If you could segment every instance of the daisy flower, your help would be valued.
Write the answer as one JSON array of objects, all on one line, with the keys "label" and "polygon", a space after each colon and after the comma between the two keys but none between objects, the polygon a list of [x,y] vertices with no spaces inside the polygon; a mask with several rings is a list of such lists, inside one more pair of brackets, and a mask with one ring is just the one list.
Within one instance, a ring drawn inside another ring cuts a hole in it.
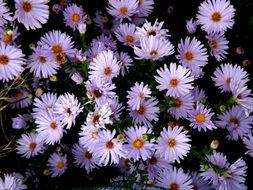
[{"label": "daisy flower", "polygon": [[181,168],[177,169],[178,168],[171,168],[173,169],[166,170],[162,170],[162,171],[158,173],[157,180],[157,185],[158,185],[167,189],[175,190],[179,189],[186,190],[192,190],[193,186],[192,184],[192,180],[189,174],[184,172]]},{"label": "daisy flower", "polygon": [[21,154],[21,156],[26,158],[27,159],[31,157],[33,157],[43,152],[44,148],[43,142],[44,143],[43,139],[42,139],[37,135],[39,134],[22,134],[21,138],[17,140],[17,145],[16,149],[18,154]]},{"label": "daisy flower", "polygon": [[126,19],[131,20],[131,16],[132,16],[138,12],[137,8],[138,6],[138,4],[136,0],[109,0],[108,3],[109,3],[109,7],[107,9],[108,13],[112,15],[115,19],[120,20]]},{"label": "daisy flower", "polygon": [[119,74],[120,68],[118,64],[117,65],[117,60],[114,55],[112,51],[108,50],[109,51],[104,51],[100,53],[94,58],[93,59],[91,63],[90,61],[89,68],[89,78],[98,77],[100,77],[104,79],[109,82],[115,77]]},{"label": "daisy flower", "polygon": [[11,104],[10,103],[11,108],[23,108],[27,107],[32,104],[32,102],[29,92],[28,93],[27,89],[21,87],[17,87],[14,92],[14,93],[11,94],[11,96],[10,100]]},{"label": "daisy flower", "polygon": [[132,58],[127,54],[129,53],[122,52],[118,53],[117,51],[115,54],[116,59],[117,58],[119,66],[120,66],[120,72],[121,76],[123,76],[128,72],[129,68],[130,67],[134,64],[131,63],[133,62]]},{"label": "daisy flower", "polygon": [[106,51],[106,49],[103,43],[98,41],[94,41],[91,43],[91,47],[84,53],[86,54],[88,59],[91,61],[94,59],[92,58],[96,58],[98,54],[104,51]]},{"label": "daisy flower", "polygon": [[187,131],[183,131],[183,127],[175,126],[177,127],[171,128],[172,127],[164,128],[157,140],[156,153],[157,155],[166,160],[170,163],[172,163],[176,161],[180,164],[180,159],[183,159],[189,152],[191,146],[189,143],[190,139]]},{"label": "daisy flower", "polygon": [[44,139],[45,143],[49,145],[53,145],[58,142],[59,142],[62,137],[64,132],[63,125],[60,121],[59,118],[56,117],[56,115],[50,112],[48,113],[41,112],[40,115],[40,117],[36,118],[35,122],[37,125],[36,131],[38,132],[38,136],[43,139]]},{"label": "daisy flower", "polygon": [[20,34],[18,31],[18,27],[14,26],[11,27],[11,29],[8,25],[7,27],[0,27],[0,39],[6,44],[11,44],[15,45],[15,42],[14,42]]},{"label": "daisy flower", "polygon": [[217,67],[214,72],[214,77],[213,75],[212,79],[217,87],[222,91],[220,92],[230,92],[231,90],[231,85],[234,84],[238,84],[241,86],[245,86],[248,81],[249,81],[248,74],[240,65],[234,65],[227,63],[225,64],[221,64],[220,67]]},{"label": "daisy flower", "polygon": [[83,108],[79,102],[78,101],[74,94],[66,93],[64,94],[59,96],[55,104],[53,112],[60,118],[63,125],[67,125],[66,128],[69,129],[70,129],[72,125],[75,125],[75,120],[78,115],[82,112]]},{"label": "daisy flower", "polygon": [[86,15],[85,15],[82,7],[80,5],[80,7],[73,3],[73,4],[67,6],[63,12],[64,20],[65,24],[73,29],[77,29],[78,25],[84,23],[86,18]]},{"label": "daisy flower", "polygon": [[179,54],[176,56],[179,61],[183,66],[188,68],[191,69],[192,73],[197,77],[201,74],[201,70],[200,69],[206,65],[208,60],[207,50],[201,42],[194,37],[191,39],[190,37],[186,37],[184,41],[182,38],[180,42],[178,45],[178,49],[177,49]]},{"label": "daisy flower", "polygon": [[211,120],[211,117],[215,114],[213,113],[212,113],[211,109],[205,108],[204,105],[198,102],[197,101],[196,108],[190,111],[188,115],[188,119],[191,123],[190,122],[190,127],[195,128],[193,129],[198,129],[198,131],[204,130],[204,131],[216,129],[217,128]]},{"label": "daisy flower", "polygon": [[137,0],[138,4],[137,11],[138,11],[137,16],[140,17],[148,17],[149,14],[153,11],[154,7],[154,0]]},{"label": "daisy flower", "polygon": [[49,17],[49,6],[45,3],[48,3],[44,0],[15,0],[15,7],[16,9],[15,14],[13,19],[17,19],[19,23],[21,23],[25,26],[27,30],[31,29],[34,30],[40,28],[42,28],[42,24],[46,24]]},{"label": "daisy flower", "polygon": [[130,91],[127,91],[128,95],[127,94],[128,102],[127,100],[128,107],[129,107],[133,110],[139,110],[141,101],[145,99],[145,98],[149,98],[151,94],[151,91],[147,84],[145,87],[143,82],[140,83],[140,84],[137,82],[136,81],[134,86],[130,88]]},{"label": "daisy flower", "polygon": [[208,33],[217,32],[224,32],[228,29],[231,29],[234,23],[234,20],[235,10],[233,5],[231,5],[229,0],[204,0],[206,1],[202,2],[198,8],[198,12],[197,16],[198,22],[201,26],[202,29]]},{"label": "daisy flower", "polygon": [[102,130],[98,135],[98,143],[94,146],[93,151],[94,156],[99,157],[99,164],[106,165],[109,163],[112,164],[118,164],[121,157],[125,157],[125,152],[123,149],[122,142],[120,142],[114,137],[116,133],[116,131],[114,128],[112,132],[109,130]]},{"label": "daisy flower", "polygon": [[57,71],[60,67],[60,65],[56,63],[53,56],[52,55],[48,53],[48,51],[38,46],[39,47],[35,48],[33,53],[29,56],[28,63],[27,67],[30,68],[30,73],[31,71],[34,75],[35,76],[39,78],[48,78],[53,75],[57,73]]},{"label": "daisy flower", "polygon": [[56,153],[52,153],[54,154],[51,154],[48,160],[47,166],[50,168],[50,173],[51,177],[55,177],[60,176],[64,173],[67,168],[67,155],[63,155]]},{"label": "daisy flower", "polygon": [[228,51],[228,41],[225,37],[224,34],[220,33],[210,33],[206,38],[208,39],[208,43],[211,49],[211,55],[214,56],[217,61],[221,61],[226,58],[227,53],[228,55],[227,49]]},{"label": "daisy flower", "polygon": [[87,125],[82,125],[81,132],[78,134],[80,135],[79,142],[80,145],[85,148],[90,152],[94,152],[94,148],[95,146],[99,141],[98,135],[100,131],[100,129],[98,128],[94,128],[90,129]]},{"label": "daisy flower", "polygon": [[243,138],[243,142],[245,146],[245,147],[249,150],[245,153],[248,154],[252,157],[253,157],[253,137],[251,133],[248,134],[248,135]]},{"label": "daisy flower", "polygon": [[88,148],[84,148],[79,144],[74,144],[73,149],[72,147],[72,152],[75,158],[74,163],[80,166],[80,167],[84,167],[87,173],[89,174],[93,169],[98,168],[98,164],[97,163],[99,162],[99,158],[94,156],[95,155],[91,152],[86,149]]},{"label": "daisy flower", "polygon": [[139,39],[146,39],[152,36],[153,36],[157,38],[165,39],[169,36],[168,33],[168,29],[162,29],[164,22],[165,21],[160,22],[156,19],[155,23],[152,25],[152,23],[145,20],[145,22],[142,27],[136,27],[136,35],[137,35]]},{"label": "daisy flower", "polygon": [[3,25],[8,23],[8,21],[12,21],[12,18],[10,14],[9,9],[6,5],[6,3],[2,0],[0,0],[0,26],[5,26]]},{"label": "daisy flower", "polygon": [[205,179],[198,174],[200,173],[195,172],[191,172],[190,175],[192,179],[193,190],[195,189],[198,190],[211,190],[211,188],[206,180],[203,180]]},{"label": "daisy flower", "polygon": [[159,69],[161,70],[156,70],[159,76],[155,76],[155,80],[160,84],[156,87],[159,91],[166,90],[167,90],[166,95],[167,96],[175,97],[176,98],[182,96],[183,96],[189,93],[191,89],[193,89],[192,83],[194,80],[193,76],[191,76],[191,71],[186,68],[181,66],[174,63],[170,63],[170,67],[169,70],[166,64],[164,64],[164,68]]},{"label": "daisy flower", "polygon": [[178,120],[180,118],[187,118],[189,112],[193,109],[194,103],[194,99],[192,94],[190,93],[183,96],[179,97],[178,97],[174,99],[174,104],[166,111],[169,113],[176,119]]},{"label": "daisy flower", "polygon": [[139,109],[135,110],[131,110],[133,109],[129,107],[126,109],[131,113],[129,113],[133,120],[134,125],[141,124],[142,124],[148,127],[152,127],[151,121],[158,121],[158,114],[160,111],[158,105],[159,102],[158,102],[156,98],[152,97],[150,99],[146,100],[142,100],[140,103]]},{"label": "daisy flower", "polygon": [[98,42],[102,43],[103,47],[104,45],[105,50],[109,50],[113,51],[113,52],[117,50],[117,44],[115,40],[112,36],[112,35],[101,34],[101,35],[97,37],[98,38],[92,40],[92,43]]},{"label": "daisy flower", "polygon": [[0,41],[0,80],[4,82],[6,81],[7,83],[9,80],[13,80],[16,77],[20,75],[23,70],[24,70],[23,65],[25,65],[24,55],[20,49],[14,46],[3,43],[5,42]]},{"label": "daisy flower", "polygon": [[241,106],[237,105],[238,106],[232,106],[229,110],[218,116],[218,120],[216,122],[217,125],[228,130],[229,134],[227,137],[231,140],[237,140],[240,138],[242,138],[251,132],[252,125],[253,121],[253,117],[251,116],[247,116]]},{"label": "daisy flower", "polygon": [[137,38],[135,33],[136,27],[134,24],[128,23],[122,23],[122,25],[121,23],[117,29],[116,28],[115,34],[117,39],[125,45],[128,46],[136,45],[137,43]]},{"label": "daisy flower", "polygon": [[131,127],[126,130],[125,132],[126,138],[125,137],[126,142],[127,143],[122,146],[124,146],[124,150],[126,150],[126,154],[127,158],[132,159],[135,161],[137,161],[141,159],[145,161],[146,160],[150,158],[151,158],[153,152],[154,144],[143,137],[151,133],[151,130],[144,126],[134,126],[136,127]]},{"label": "daisy flower", "polygon": [[135,46],[133,47],[135,55],[137,56],[136,59],[144,59],[159,60],[164,57],[167,56],[172,55],[174,52],[174,47],[170,42],[169,40],[155,37],[156,36],[150,36],[149,38],[145,39],[140,39],[140,47]]}]

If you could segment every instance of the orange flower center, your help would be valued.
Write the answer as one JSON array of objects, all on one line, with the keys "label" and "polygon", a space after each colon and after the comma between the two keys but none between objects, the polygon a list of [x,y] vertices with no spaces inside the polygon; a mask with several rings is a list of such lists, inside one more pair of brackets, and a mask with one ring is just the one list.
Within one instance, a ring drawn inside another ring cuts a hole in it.
[{"label": "orange flower center", "polygon": [[225,82],[227,82],[225,83],[229,86],[231,82],[232,78],[230,77],[228,77]]},{"label": "orange flower center", "polygon": [[0,64],[4,65],[8,64],[9,60],[9,58],[5,55],[0,55]]},{"label": "orange flower center", "polygon": [[179,82],[178,79],[174,78],[172,78],[169,82],[170,86],[173,87],[177,87]]},{"label": "orange flower center", "polygon": [[150,53],[150,55],[154,57],[155,56],[159,53],[155,50],[152,50]]},{"label": "orange flower center", "polygon": [[36,148],[37,144],[35,142],[31,142],[29,146],[29,149],[32,151]]},{"label": "orange flower center", "polygon": [[210,41],[210,44],[211,48],[215,48],[214,49],[218,48],[218,41],[215,39],[214,39]]},{"label": "orange flower center", "polygon": [[30,12],[32,8],[32,5],[28,2],[24,2],[22,6],[23,10],[26,12]]},{"label": "orange flower center", "polygon": [[119,8],[119,13],[124,15],[127,14],[128,10],[127,7],[124,6]]},{"label": "orange flower center", "polygon": [[3,35],[2,40],[3,42],[7,44],[11,42],[12,40],[12,35],[6,33],[6,34]]},{"label": "orange flower center", "polygon": [[176,144],[176,140],[171,138],[169,139],[168,140],[167,144],[169,148],[173,148]]},{"label": "orange flower center", "polygon": [[170,184],[170,185],[169,189],[172,190],[179,190],[179,185],[177,183],[174,183]]},{"label": "orange flower center", "polygon": [[112,73],[112,71],[110,67],[106,67],[105,69],[104,67],[104,73],[107,77],[108,76]]},{"label": "orange flower center", "polygon": [[145,107],[141,105],[139,109],[138,111],[137,109],[137,113],[141,115],[143,115],[145,112]]},{"label": "orange flower center", "polygon": [[108,149],[112,149],[114,147],[114,143],[110,140],[111,141],[107,141],[106,144],[106,148]]},{"label": "orange flower center", "polygon": [[51,49],[54,54],[58,54],[62,52],[62,48],[61,45],[57,44],[55,45],[54,45]]},{"label": "orange flower center", "polygon": [[212,21],[217,22],[219,22],[220,21],[222,16],[221,16],[220,12],[214,12],[211,16]]},{"label": "orange flower center", "polygon": [[51,122],[50,126],[52,129],[56,129],[57,127],[57,126],[56,122]]},{"label": "orange flower center", "polygon": [[125,40],[127,43],[132,43],[134,41],[134,37],[131,35],[126,35]]},{"label": "orange flower center", "polygon": [[41,64],[47,63],[46,62],[46,58],[43,56],[39,56],[38,59]]},{"label": "orange flower center", "polygon": [[182,101],[178,98],[176,98],[175,101],[174,105],[175,103],[175,107],[180,107],[182,105]]},{"label": "orange flower center", "polygon": [[205,122],[205,115],[201,113],[199,113],[195,116],[195,120],[199,123],[201,123]]},{"label": "orange flower center", "polygon": [[65,168],[64,167],[65,165],[63,161],[58,161],[56,164],[56,168],[59,169]]},{"label": "orange flower center", "polygon": [[191,61],[194,57],[193,53],[189,51],[185,53],[185,58],[187,61]]},{"label": "orange flower center", "polygon": [[137,140],[134,140],[133,145],[134,148],[138,149],[142,148],[144,143],[143,140],[139,139],[135,139]]},{"label": "orange flower center", "polygon": [[92,153],[91,153],[88,151],[87,151],[84,153],[84,157],[89,160],[92,158]]},{"label": "orange flower center", "polygon": [[79,22],[80,20],[80,15],[77,13],[73,13],[71,17],[71,20],[74,22]]}]

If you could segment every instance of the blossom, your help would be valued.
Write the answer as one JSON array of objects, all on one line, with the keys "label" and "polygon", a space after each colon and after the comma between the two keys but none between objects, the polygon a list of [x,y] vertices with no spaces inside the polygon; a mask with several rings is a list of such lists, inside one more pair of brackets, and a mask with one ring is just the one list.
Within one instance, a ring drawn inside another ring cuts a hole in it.
[{"label": "blossom", "polygon": [[253,157],[253,137],[251,133],[248,134],[248,135],[243,138],[243,142],[245,146],[245,147],[249,150],[245,153],[248,154],[252,157]]},{"label": "blossom", "polygon": [[44,140],[39,137],[38,134],[22,134],[21,138],[17,140],[17,147],[16,147],[18,155],[19,154],[21,154],[21,156],[27,158],[33,157],[43,152],[44,148]]},{"label": "blossom", "polygon": [[50,173],[51,177],[55,177],[60,176],[64,173],[67,168],[67,155],[63,155],[56,153],[52,153],[54,154],[51,154],[48,160],[47,166],[50,168]]},{"label": "blossom", "polygon": [[166,90],[167,90],[166,96],[177,97],[183,96],[189,93],[191,89],[193,89],[192,83],[194,79],[192,75],[191,77],[191,71],[186,68],[181,66],[174,63],[170,63],[169,70],[166,64],[164,64],[164,68],[159,69],[161,70],[157,70],[158,75],[160,76],[155,76],[155,80],[160,84],[156,87],[159,91]]},{"label": "blossom", "polygon": [[12,21],[12,16],[10,14],[9,9],[10,8],[6,7],[6,3],[2,0],[0,0],[0,26],[4,26],[2,25],[7,24],[8,21]]},{"label": "blossom", "polygon": [[195,172],[191,172],[190,174],[192,179],[192,183],[194,188],[192,189],[203,190],[211,190],[211,189],[207,181],[203,179],[205,178],[201,177],[199,173]]},{"label": "blossom", "polygon": [[230,1],[224,0],[204,0],[206,1],[202,2],[198,8],[198,12],[197,17],[199,25],[200,23],[202,29],[208,33],[215,32],[224,32],[228,29],[231,29],[234,23],[234,19],[235,11],[234,7],[230,3]]},{"label": "blossom", "polygon": [[16,19],[25,26],[27,30],[31,29],[34,30],[40,28],[42,28],[42,24],[45,24],[47,21],[49,17],[49,6],[45,3],[48,3],[44,0],[15,0],[15,7],[16,9],[15,14],[13,19]]},{"label": "blossom", "polygon": [[135,28],[137,27],[133,24],[129,23],[122,23],[124,24],[120,24],[118,28],[116,29],[115,34],[118,40],[123,43],[123,44],[127,46],[127,45],[131,46],[135,44],[137,44],[137,38],[135,32]]},{"label": "blossom", "polygon": [[118,61],[118,63],[120,67],[120,72],[121,76],[123,76],[127,73],[125,72],[128,72],[130,66],[133,66],[132,62],[133,62],[132,58],[127,54],[129,53],[122,52],[118,53],[117,51],[115,54],[115,55]]},{"label": "blossom", "polygon": [[12,80],[16,77],[19,76],[24,69],[23,66],[25,63],[24,55],[20,49],[12,45],[5,44],[4,42],[0,41],[0,80],[4,82],[9,82],[7,81]]},{"label": "blossom", "polygon": [[186,21],[186,26],[188,33],[192,34],[196,32],[197,26],[198,25],[196,21],[195,20],[194,22],[192,17],[191,19]]},{"label": "blossom", "polygon": [[140,0],[136,1],[138,2],[137,12],[138,10],[137,16],[140,17],[146,17],[153,11],[154,7],[154,0]]},{"label": "blossom", "polygon": [[32,101],[28,91],[25,88],[21,87],[17,87],[16,89],[15,87],[13,94],[12,92],[10,101],[11,102],[10,106],[13,108],[24,108],[29,106],[30,104],[31,106]]},{"label": "blossom", "polygon": [[183,127],[175,126],[177,127],[171,128],[172,127],[164,128],[163,127],[163,131],[161,131],[160,135],[157,140],[156,153],[157,155],[166,160],[170,163],[172,163],[176,161],[180,163],[179,159],[183,159],[189,152],[191,146],[189,143],[190,139],[187,131],[183,131]]},{"label": "blossom", "polygon": [[14,25],[14,26],[11,27],[11,28],[8,26],[4,27],[0,27],[0,39],[6,44],[10,44],[15,45],[15,41],[20,34],[18,31],[18,27]]},{"label": "blossom", "polygon": [[25,118],[21,115],[18,114],[18,116],[13,118],[12,119],[12,128],[17,129],[21,129],[26,127],[26,123]]}]

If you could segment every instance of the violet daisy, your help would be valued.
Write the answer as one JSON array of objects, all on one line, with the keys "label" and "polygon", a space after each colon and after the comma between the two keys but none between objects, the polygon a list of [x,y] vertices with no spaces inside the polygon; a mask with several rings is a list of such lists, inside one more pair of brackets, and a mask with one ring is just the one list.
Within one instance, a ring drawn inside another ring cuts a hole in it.
[{"label": "violet daisy", "polygon": [[204,178],[200,176],[200,174],[196,172],[191,172],[190,174],[192,179],[193,189],[194,190],[194,189],[199,190],[211,190],[211,188],[206,180],[204,180]]},{"label": "violet daisy", "polygon": [[164,57],[167,56],[172,55],[174,52],[174,47],[170,42],[169,40],[155,37],[156,36],[150,36],[149,38],[145,39],[140,39],[140,47],[136,46],[133,47],[135,55],[137,56],[136,59],[144,59],[159,60]]},{"label": "violet daisy", "polygon": [[110,14],[118,20],[126,19],[131,20],[131,16],[132,16],[138,12],[138,9],[137,11],[138,4],[136,0],[109,0],[108,3],[109,3],[109,7],[107,9],[108,13]]},{"label": "violet daisy", "polygon": [[153,11],[154,7],[154,0],[137,0],[138,4],[137,10],[138,10],[137,16],[140,17],[148,17],[149,14]]},{"label": "violet daisy", "polygon": [[228,110],[222,114],[218,116],[218,120],[216,122],[217,125],[228,130],[229,134],[227,137],[228,139],[233,140],[237,140],[240,138],[242,138],[251,132],[252,125],[253,121],[253,117],[251,116],[246,116],[246,115],[242,107],[238,105],[237,106],[233,106]]},{"label": "violet daisy", "polygon": [[11,27],[13,28],[9,28],[9,26],[7,27],[0,27],[0,39],[6,44],[11,44],[15,45],[15,42],[14,42],[20,34],[18,31],[18,27],[14,26]]},{"label": "violet daisy", "polygon": [[9,8],[7,7],[5,2],[4,0],[0,0],[0,26],[4,26],[5,23],[6,25],[8,21],[12,21],[12,16],[10,14]]},{"label": "violet daisy", "polygon": [[15,14],[13,19],[17,19],[19,23],[21,23],[25,26],[27,30],[31,29],[34,30],[38,28],[42,28],[42,24],[45,24],[47,21],[49,17],[49,6],[45,3],[48,3],[44,0],[15,0],[15,7],[16,9]]},{"label": "violet daisy", "polygon": [[63,155],[56,153],[52,153],[54,154],[51,154],[48,160],[47,166],[50,168],[50,173],[51,177],[55,177],[60,176],[64,173],[67,168],[67,155]]},{"label": "violet daisy", "polygon": [[113,37],[111,36],[113,35],[109,35],[101,34],[101,35],[97,37],[98,38],[92,40],[92,44],[96,42],[100,42],[104,47],[105,51],[106,50],[116,51],[117,49],[117,44]]},{"label": "violet daisy", "polygon": [[9,80],[13,80],[16,77],[20,75],[23,70],[24,70],[23,65],[25,65],[24,55],[20,49],[14,46],[3,43],[5,42],[0,41],[0,80],[8,82]]},{"label": "violet daisy", "polygon": [[156,87],[159,91],[166,90],[167,90],[166,95],[166,96],[177,97],[183,96],[189,93],[191,89],[193,89],[192,83],[194,79],[191,75],[191,71],[188,69],[182,66],[175,63],[170,63],[170,65],[169,70],[166,64],[164,64],[164,68],[160,68],[160,70],[156,70],[159,76],[155,76],[155,80],[160,84]]},{"label": "violet daisy", "polygon": [[142,82],[140,84],[137,82],[136,81],[134,86],[130,88],[130,91],[127,91],[128,95],[127,94],[128,102],[127,100],[128,107],[129,107],[133,110],[139,110],[141,101],[145,99],[146,98],[150,97],[151,93],[151,91],[149,87]]},{"label": "violet daisy", "polygon": [[193,186],[192,184],[192,180],[189,174],[188,173],[184,173],[183,169],[181,168],[178,169],[174,167],[174,168],[163,170],[162,171],[158,173],[157,179],[157,183],[158,185],[167,189],[174,190],[180,190],[178,189],[187,190],[192,190]]},{"label": "violet daisy", "polygon": [[134,125],[140,124],[144,125],[148,127],[152,127],[151,121],[158,121],[158,114],[160,111],[158,105],[159,102],[158,102],[156,98],[152,97],[146,100],[142,100],[140,103],[139,109],[135,110],[131,110],[133,109],[129,107],[126,109],[131,113],[129,113],[133,120]]},{"label": "violet daisy", "polygon": [[177,127],[171,128],[172,127],[164,128],[163,127],[163,131],[161,131],[160,135],[157,140],[156,153],[157,155],[166,160],[170,163],[172,163],[176,161],[180,164],[180,159],[183,159],[189,152],[191,145],[188,143],[191,141],[190,139],[187,131],[183,131],[183,127],[175,126]]},{"label": "violet daisy", "polygon": [[234,20],[235,10],[233,5],[231,5],[229,0],[205,0],[205,1],[201,3],[198,9],[198,13],[197,15],[198,23],[203,26],[201,28],[208,33],[215,32],[224,32],[228,29],[231,29],[234,23]]},{"label": "violet daisy", "polygon": [[211,109],[206,108],[204,105],[198,102],[197,101],[196,108],[189,112],[188,115],[188,119],[191,123],[190,122],[190,127],[195,128],[193,129],[198,129],[198,131],[204,130],[204,131],[216,129],[217,128],[211,120],[211,119],[214,114],[211,110]]},{"label": "violet daisy", "polygon": [[77,5],[73,3],[74,4],[69,5],[65,8],[63,13],[64,19],[65,24],[73,29],[77,29],[78,25],[84,23],[86,18],[86,15],[85,15],[82,7]]},{"label": "violet daisy", "polygon": [[130,67],[134,64],[131,63],[133,62],[132,58],[127,54],[129,53],[122,52],[118,53],[117,51],[115,54],[115,55],[118,61],[117,63],[119,64],[120,68],[120,72],[121,76],[123,76],[128,72],[129,68]]},{"label": "violet daisy", "polygon": [[243,142],[248,151],[245,153],[248,154],[252,157],[253,157],[253,137],[251,133],[248,134],[248,135],[243,138]]},{"label": "violet daisy", "polygon": [[128,23],[122,23],[122,25],[121,23],[117,29],[116,28],[115,34],[118,40],[119,41],[123,43],[124,45],[129,46],[137,45],[137,38],[135,33],[136,27],[134,24]]},{"label": "violet daisy", "polygon": [[18,154],[21,154],[21,156],[26,158],[27,159],[31,157],[33,157],[44,151],[44,140],[39,137],[38,134],[22,134],[21,138],[17,140],[17,145],[16,149]]},{"label": "violet daisy", "polygon": [[100,77],[106,80],[106,81],[111,82],[111,80],[119,74],[120,67],[119,66],[117,63],[117,60],[114,55],[112,51],[108,50],[109,51],[104,51],[100,53],[94,58],[93,59],[89,66],[89,78],[98,77]]},{"label": "violet daisy", "polygon": [[101,130],[98,128],[94,128],[90,129],[89,126],[85,125],[82,125],[81,132],[79,133],[80,137],[79,139],[79,143],[82,147],[87,148],[88,151],[90,152],[94,152],[94,148],[95,146],[99,141],[98,135]]},{"label": "violet daisy", "polygon": [[153,143],[148,141],[145,137],[146,136],[151,133],[151,130],[144,126],[137,126],[133,127],[129,127],[125,132],[126,138],[126,144],[123,145],[124,149],[125,151],[126,149],[126,154],[127,158],[132,159],[135,161],[139,160],[141,159],[145,161],[146,160],[152,156],[154,145]]},{"label": "violet daisy", "polygon": [[208,39],[208,43],[211,49],[211,55],[214,56],[217,61],[221,61],[226,58],[227,53],[228,55],[227,49],[228,51],[228,41],[225,37],[224,34],[220,33],[210,33],[206,38]]},{"label": "violet daisy", "polygon": [[14,93],[11,94],[11,96],[10,100],[11,104],[10,103],[11,108],[23,108],[27,107],[32,104],[31,96],[27,90],[27,89],[20,87],[19,87],[15,89]]},{"label": "violet daisy", "polygon": [[59,117],[63,125],[67,125],[66,128],[69,129],[70,129],[72,125],[75,125],[75,120],[78,115],[82,112],[83,108],[78,100],[74,94],[66,93],[64,94],[59,96],[55,104],[53,112]]},{"label": "violet daisy", "polygon": [[182,63],[182,65],[190,69],[195,77],[197,77],[201,74],[201,70],[207,63],[208,59],[207,50],[201,42],[194,37],[195,38],[186,37],[184,41],[182,38],[180,42],[178,45],[178,49],[177,49],[179,54],[176,56],[180,63]]}]

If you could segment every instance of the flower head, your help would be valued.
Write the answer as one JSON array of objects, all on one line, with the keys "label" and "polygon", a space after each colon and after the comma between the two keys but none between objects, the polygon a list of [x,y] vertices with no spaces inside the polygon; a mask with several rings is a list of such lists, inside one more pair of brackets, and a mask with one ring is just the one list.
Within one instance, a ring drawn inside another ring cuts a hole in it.
[{"label": "flower head", "polygon": [[51,177],[55,177],[60,176],[64,173],[67,168],[67,155],[63,155],[56,153],[52,153],[54,154],[51,154],[49,159],[48,160],[48,164],[46,165],[50,167],[50,171]]}]

